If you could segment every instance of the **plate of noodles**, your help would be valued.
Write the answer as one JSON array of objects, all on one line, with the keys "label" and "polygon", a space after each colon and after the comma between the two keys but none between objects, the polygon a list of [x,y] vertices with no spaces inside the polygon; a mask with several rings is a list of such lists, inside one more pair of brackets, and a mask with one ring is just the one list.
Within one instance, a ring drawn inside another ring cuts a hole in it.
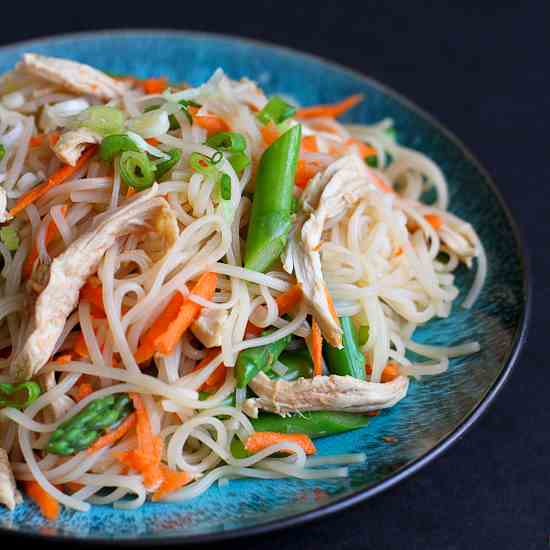
[{"label": "plate of noodles", "polygon": [[524,253],[514,222],[489,176],[457,139],[407,100],[368,78],[319,59],[282,48],[224,36],[168,31],[124,31],[61,36],[0,48],[0,444],[0,529],[34,535],[91,540],[171,541],[212,540],[291,525],[336,510],[373,495],[406,477],[444,450],[475,421],[503,383],[524,339],[528,292]]}]

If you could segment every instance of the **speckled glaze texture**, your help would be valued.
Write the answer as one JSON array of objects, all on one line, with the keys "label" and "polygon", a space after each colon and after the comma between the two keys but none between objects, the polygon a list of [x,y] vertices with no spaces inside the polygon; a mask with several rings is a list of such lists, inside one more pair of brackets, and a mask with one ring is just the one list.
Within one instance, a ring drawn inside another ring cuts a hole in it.
[{"label": "speckled glaze texture", "polygon": [[[366,93],[366,101],[345,116],[347,121],[371,123],[386,117],[394,118],[400,142],[425,152],[442,168],[450,184],[450,210],[472,223],[479,233],[487,251],[489,266],[487,283],[476,306],[468,312],[457,305],[449,319],[433,321],[417,334],[418,341],[447,345],[478,339],[482,351],[474,356],[452,360],[447,374],[412,382],[406,400],[375,418],[367,428],[317,441],[320,454],[366,452],[367,463],[352,467],[350,479],[321,482],[233,480],[224,488],[212,487],[206,494],[194,500],[175,504],[148,504],[138,511],[130,512],[95,506],[88,515],[65,509],[55,524],[42,519],[35,506],[27,502],[12,513],[0,510],[0,528],[47,536],[163,542],[217,538],[284,525],[335,509],[375,493],[415,470],[444,448],[469,425],[503,381],[522,340],[527,306],[527,287],[524,261],[514,226],[484,171],[455,138],[401,97],[358,74],[297,52],[232,38],[197,34],[143,31],[131,33],[108,33],[67,36],[22,44],[0,49],[0,73],[9,70],[26,51],[73,58],[113,72],[140,76],[167,75],[172,80],[200,84],[219,66],[234,78],[246,76],[257,81],[268,93],[283,92],[306,104],[333,101],[357,92]],[[474,275],[462,267],[457,274],[462,299]],[[384,441],[384,436],[395,438],[393,445]]]}]

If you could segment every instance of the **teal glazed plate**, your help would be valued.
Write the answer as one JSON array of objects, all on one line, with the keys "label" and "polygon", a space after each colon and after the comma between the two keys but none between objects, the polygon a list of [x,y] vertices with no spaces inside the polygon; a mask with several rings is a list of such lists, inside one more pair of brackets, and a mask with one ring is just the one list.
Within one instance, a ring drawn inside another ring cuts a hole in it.
[{"label": "teal glazed plate", "polygon": [[[224,487],[213,486],[207,493],[191,501],[170,504],[148,503],[137,511],[116,510],[111,507],[94,506],[88,515],[65,509],[56,523],[43,519],[34,504],[26,502],[11,513],[0,509],[0,530],[41,537],[104,542],[160,544],[217,540],[263,532],[305,522],[358,503],[396,484],[430,462],[459,438],[482,414],[505,381],[525,339],[528,314],[529,288],[526,257],[518,230],[492,179],[461,142],[432,118],[392,90],[360,74],[315,57],[279,47],[233,37],[189,32],[140,30],[76,34],[36,40],[0,48],[0,74],[11,69],[25,51],[70,58],[116,73],[142,77],[164,75],[175,81],[186,81],[194,85],[204,82],[218,66],[234,78],[246,76],[257,81],[269,95],[279,92],[291,95],[304,105],[334,101],[361,91],[367,99],[345,116],[344,120],[369,124],[389,116],[394,120],[400,143],[424,151],[442,168],[450,184],[450,210],[473,224],[487,251],[489,270],[485,288],[472,310],[464,310],[458,304],[448,319],[435,320],[418,332],[418,340],[446,346],[472,340],[480,341],[482,351],[472,356],[452,360],[449,370],[441,375],[412,382],[408,396],[396,406],[374,418],[367,428],[317,441],[320,455],[366,452],[367,462],[351,467],[350,478],[329,481],[271,480],[234,480]],[[461,268],[457,274],[462,299],[472,282],[473,273]]]}]

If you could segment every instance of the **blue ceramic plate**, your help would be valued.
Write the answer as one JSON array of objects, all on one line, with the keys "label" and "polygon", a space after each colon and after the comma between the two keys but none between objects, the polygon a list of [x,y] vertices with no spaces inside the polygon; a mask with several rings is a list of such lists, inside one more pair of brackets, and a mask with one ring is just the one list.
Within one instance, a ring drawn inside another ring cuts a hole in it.
[{"label": "blue ceramic plate", "polygon": [[[11,514],[0,510],[0,528],[34,535],[103,541],[110,540],[157,543],[220,539],[283,527],[327,514],[367,498],[397,483],[436,457],[473,424],[505,381],[524,339],[528,306],[528,288],[524,252],[514,223],[489,175],[454,136],[401,96],[366,77],[317,58],[278,47],[230,37],[182,32],[135,31],[80,34],[38,40],[0,48],[0,74],[10,69],[25,51],[76,59],[115,73],[141,76],[166,75],[172,80],[200,84],[219,66],[233,78],[247,76],[259,82],[268,94],[279,92],[289,93],[304,104],[328,102],[362,91],[369,98],[346,119],[369,124],[386,116],[394,119],[401,143],[422,150],[441,166],[449,180],[451,210],[473,224],[484,242],[489,260],[489,275],[480,299],[470,312],[457,307],[449,319],[433,321],[420,333],[421,340],[444,345],[471,340],[480,340],[482,351],[473,357],[454,359],[447,374],[412,383],[407,399],[374,419],[368,428],[318,441],[319,454],[366,452],[367,463],[352,467],[350,479],[322,482],[237,480],[222,488],[214,487],[196,500],[179,504],[148,504],[136,512],[117,511],[109,507],[94,507],[88,515],[65,509],[56,523],[45,522],[33,504],[26,503]],[[472,274],[463,269],[457,277],[463,296],[472,279]],[[395,437],[395,444],[385,443],[384,436]]]}]

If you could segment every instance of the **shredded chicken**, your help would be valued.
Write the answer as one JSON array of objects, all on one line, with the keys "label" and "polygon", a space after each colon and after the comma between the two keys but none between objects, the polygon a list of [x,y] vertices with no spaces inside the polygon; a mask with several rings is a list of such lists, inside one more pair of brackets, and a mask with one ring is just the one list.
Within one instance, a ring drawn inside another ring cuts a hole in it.
[{"label": "shredded chicken", "polygon": [[102,140],[102,135],[85,128],[79,128],[81,129],[68,131],[63,134],[53,148],[53,152],[61,161],[74,167],[87,145],[92,144],[99,144]]},{"label": "shredded chicken", "polygon": [[126,93],[128,87],[126,83],[114,79],[102,72],[87,65],[65,59],[42,56],[37,54],[27,53],[23,57],[22,61],[17,65],[17,70],[25,72],[61,86],[66,89],[76,93],[87,94],[106,100],[116,99]]},{"label": "shredded chicken", "polygon": [[16,484],[7,453],[3,448],[0,448],[0,504],[5,505],[8,509],[13,510],[22,500],[20,493],[17,489]]},{"label": "shredded chicken", "polygon": [[9,220],[9,217],[7,207],[7,195],[5,189],[2,187],[0,187],[0,223],[3,223]]},{"label": "shredded chicken", "polygon": [[171,209],[166,200],[157,196],[157,184],[149,192],[138,195],[134,201],[120,208],[102,220],[99,225],[76,239],[61,255],[54,259],[46,273],[45,280],[38,282],[38,288],[42,289],[35,301],[30,324],[29,334],[22,349],[18,354],[11,366],[11,374],[18,380],[27,380],[48,361],[61,334],[67,318],[78,303],[79,291],[86,281],[97,269],[99,263],[105,253],[115,242],[117,238],[141,227],[156,216],[161,209]]},{"label": "shredded chicken", "polygon": [[476,236],[470,224],[459,221],[445,220],[445,224],[437,231],[441,240],[451,252],[455,253],[469,268],[472,263],[472,258],[476,257],[478,253],[476,242]]},{"label": "shredded chicken", "polygon": [[153,262],[158,262],[175,243],[179,236],[179,228],[175,212],[170,208],[161,208],[156,214],[152,220],[153,232],[148,232],[144,239],[143,246],[144,250]]},{"label": "shredded chicken", "polygon": [[349,155],[341,158],[332,164],[321,174],[312,179],[302,195],[302,207],[303,213],[296,221],[295,229],[290,237],[284,261],[284,269],[290,272],[295,271],[297,281],[301,284],[305,301],[319,324],[324,337],[332,346],[342,348],[341,328],[331,311],[331,306],[322,271],[320,253],[323,232],[326,224],[333,218],[341,215],[343,211],[348,209],[369,191],[375,188],[364,162],[356,155]]},{"label": "shredded chicken", "polygon": [[250,383],[250,388],[259,396],[252,400],[247,400],[247,411],[252,412],[257,408],[284,415],[295,412],[325,410],[351,412],[364,412],[391,407],[406,396],[409,382],[407,377],[401,375],[391,382],[379,383],[363,381],[350,376],[331,375],[327,376],[317,376],[313,378],[303,378],[290,382],[282,380],[272,380],[263,373],[259,373]]},{"label": "shredded chicken", "polygon": [[228,316],[227,310],[202,308],[200,316],[197,319],[191,326],[191,330],[194,336],[207,348],[221,346],[222,334],[225,322]]}]

